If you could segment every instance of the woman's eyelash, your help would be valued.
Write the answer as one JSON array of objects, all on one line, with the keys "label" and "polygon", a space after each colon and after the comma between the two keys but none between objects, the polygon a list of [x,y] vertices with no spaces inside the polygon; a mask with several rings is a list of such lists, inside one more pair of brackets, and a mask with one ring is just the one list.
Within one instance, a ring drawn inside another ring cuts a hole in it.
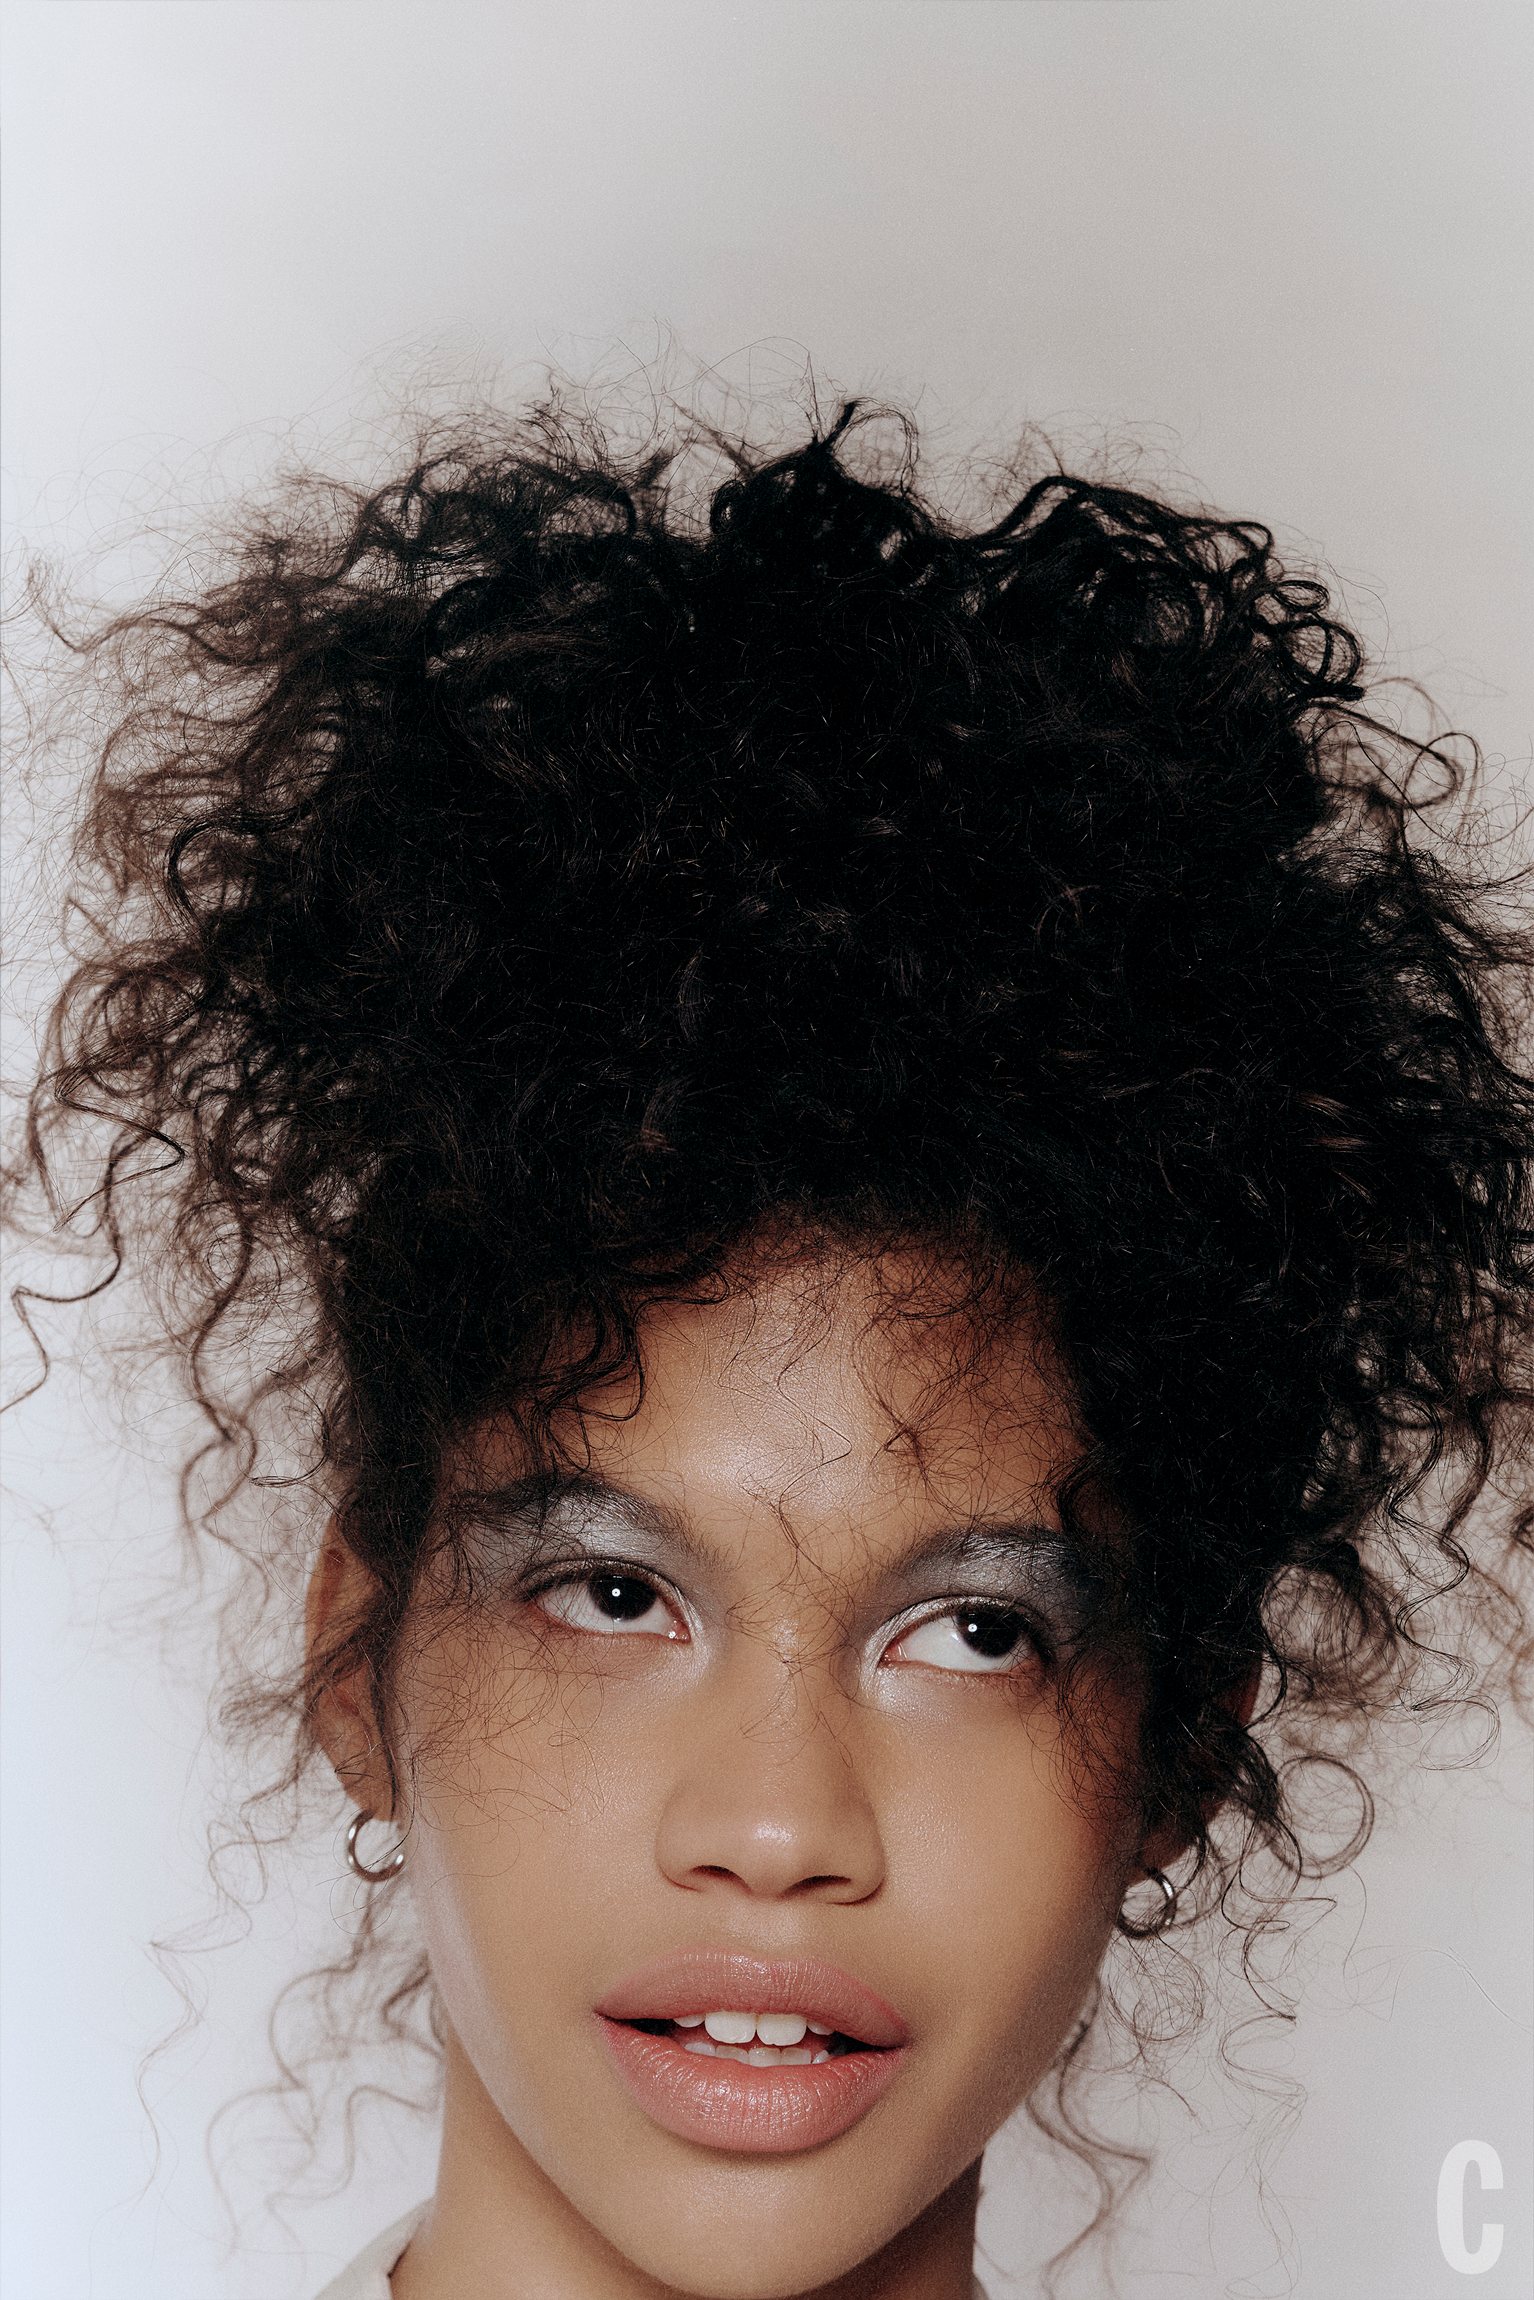
[{"label": "woman's eyelash", "polygon": [[[679,1596],[650,1571],[622,1558],[583,1557],[570,1561],[557,1571],[545,1565],[523,1584],[519,1594],[524,1602],[534,1604],[559,1592],[598,1591],[604,1584],[623,1585],[646,1592],[650,1600],[681,1618],[684,1611]],[[610,1617],[615,1621],[624,1618],[621,1608]],[[630,1618],[639,1619],[647,1608],[639,1608]]]},{"label": "woman's eyelash", "polygon": [[640,1583],[653,1589],[659,1597],[667,1594],[652,1570],[620,1557],[582,1556],[564,1559],[553,1565],[547,1559],[530,1571],[522,1586],[522,1595],[533,1597],[550,1589],[578,1584],[596,1577],[607,1577]]},{"label": "woman's eyelash", "polygon": [[[939,1631],[951,1624],[956,1652],[949,1659],[949,1666],[965,1667],[961,1653],[977,1671],[991,1664],[1016,1667],[1029,1658],[1050,1667],[1057,1657],[1055,1641],[1034,1615],[1016,1603],[996,1598],[976,1599],[964,1598],[937,1604],[899,1624],[885,1642],[883,1658],[929,1631]],[[917,1656],[941,1667],[943,1659],[935,1652]],[[1012,1650],[1020,1645],[1026,1650],[1017,1655]]]},{"label": "woman's eyelash", "polygon": [[[1050,1668],[1056,1657],[1055,1642],[1034,1615],[1016,1603],[997,1598],[959,1598],[933,1604],[896,1625],[881,1638],[879,1657],[881,1664],[902,1647],[925,1638],[924,1648],[902,1658],[958,1674],[1005,1675],[1030,1662]],[[656,1605],[676,1619],[686,1617],[680,1597],[649,1570],[628,1559],[586,1555],[551,1571],[548,1562],[522,1585],[522,1600],[547,1610],[554,1621],[562,1621],[561,1612],[543,1603],[563,1593],[585,1594],[604,1616],[602,1623],[563,1620],[564,1627],[593,1634],[620,1632],[625,1627],[639,1628]],[[624,1590],[642,1598],[641,1603],[624,1602]]]}]

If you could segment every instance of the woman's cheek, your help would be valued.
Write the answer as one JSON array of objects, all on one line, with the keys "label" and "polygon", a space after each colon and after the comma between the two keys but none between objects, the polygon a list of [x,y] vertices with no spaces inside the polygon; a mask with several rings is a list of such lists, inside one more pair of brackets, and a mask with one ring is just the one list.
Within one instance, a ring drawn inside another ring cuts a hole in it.
[{"label": "woman's cheek", "polygon": [[919,1941],[975,2051],[989,2062],[1010,2038],[1010,2059],[1022,2067],[1024,2090],[1039,2079],[1081,2007],[1107,1946],[1137,1841],[1137,1822],[1123,1807],[1079,1794],[1075,1768],[1053,1712],[1042,1704],[1022,1718],[1013,1709],[1007,1729],[999,1720],[907,1713],[900,1721],[899,1793],[887,1802],[892,1887],[899,1887],[910,1932]]}]

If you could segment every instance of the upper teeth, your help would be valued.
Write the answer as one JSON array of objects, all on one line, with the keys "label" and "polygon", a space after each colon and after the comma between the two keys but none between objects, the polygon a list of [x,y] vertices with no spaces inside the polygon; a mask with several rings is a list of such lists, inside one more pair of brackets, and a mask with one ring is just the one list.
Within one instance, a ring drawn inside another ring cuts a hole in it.
[{"label": "upper teeth", "polygon": [[757,2041],[775,2047],[791,2047],[799,2044],[807,2031],[820,2037],[832,2034],[831,2028],[794,2013],[754,2013],[720,2009],[703,2015],[676,2016],[676,2025],[685,2028],[704,2027],[709,2037],[717,2042],[740,2046]]}]

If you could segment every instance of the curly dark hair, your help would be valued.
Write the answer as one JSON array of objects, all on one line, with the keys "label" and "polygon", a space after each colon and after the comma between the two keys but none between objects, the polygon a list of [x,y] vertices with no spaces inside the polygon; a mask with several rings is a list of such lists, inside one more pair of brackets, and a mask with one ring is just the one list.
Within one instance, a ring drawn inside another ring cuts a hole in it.
[{"label": "curly dark hair", "polygon": [[[300,1754],[321,1683],[363,1660],[381,1693],[417,1578],[446,1442],[490,1412],[512,1414],[533,1442],[598,1373],[637,1363],[645,1302],[726,1284],[745,1242],[783,1224],[822,1240],[932,1242],[977,1272],[1024,1271],[1047,1304],[1089,1447],[1064,1499],[1104,1491],[1134,1531],[1125,1570],[1149,1682],[1138,1777],[1146,1813],[1175,1818],[1219,1882],[1255,1838],[1300,1860],[1278,1766],[1231,1706],[1232,1689],[1265,1667],[1264,1715],[1362,1713],[1404,1699],[1435,1641],[1433,1596],[1476,1586],[1516,1643],[1531,1509],[1511,1476],[1530,1413],[1532,1087],[1517,1053],[1527,946],[1426,811],[1458,779],[1449,749],[1407,742],[1365,705],[1361,650],[1318,581],[1285,573],[1268,530],[1051,472],[990,524],[963,526],[923,500],[913,461],[865,469],[852,406],[833,427],[774,457],[732,446],[704,509],[682,499],[673,446],[626,457],[554,414],[450,444],[367,497],[302,485],[248,534],[228,575],[191,602],[164,598],[102,635],[130,697],[100,760],[81,850],[101,924],[62,995],[14,1186],[34,1185],[86,1121],[109,1130],[90,1204],[114,1244],[133,1188],[160,1207],[174,1329],[207,1406],[249,1466],[251,1411],[219,1393],[219,1338],[283,1298],[259,1392],[314,1397],[345,1539],[375,1576],[372,1612],[291,1691]],[[1219,1857],[1207,1835],[1217,1806],[1242,1824]]]}]

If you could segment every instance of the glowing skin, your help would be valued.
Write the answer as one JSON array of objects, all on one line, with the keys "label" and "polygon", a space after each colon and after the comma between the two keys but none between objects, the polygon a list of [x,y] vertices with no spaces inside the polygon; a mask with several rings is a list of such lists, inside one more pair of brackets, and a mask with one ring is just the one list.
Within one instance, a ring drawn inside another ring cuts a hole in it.
[{"label": "glowing skin", "polygon": [[[467,1513],[474,1602],[423,1610],[397,1686],[406,1869],[448,2024],[446,2125],[437,2203],[392,2280],[397,2300],[634,2300],[672,2293],[741,2300],[833,2293],[841,2300],[967,2300],[979,2160],[986,2142],[1046,2071],[1079,2012],[1128,1883],[1169,1850],[1088,1788],[1057,1716],[1051,1667],[1009,1604],[1049,1642],[1069,1638],[1091,1598],[1048,1499],[1075,1446],[1059,1385],[1023,1340],[944,1383],[969,1346],[961,1319],[877,1322],[878,1295],[866,1270],[825,1289],[814,1269],[769,1274],[723,1306],[656,1311],[643,1329],[646,1387],[588,1401],[589,1469],[539,1517],[508,1445],[492,1427],[449,1469],[448,1488],[480,1494]],[[882,2052],[781,2067],[687,2053],[731,2010],[855,2022],[857,2000],[835,1997],[837,1972],[883,2004]],[[357,1801],[387,1813],[389,1788],[369,1731],[344,1687],[326,1710],[327,1747]],[[359,1568],[332,1546],[315,1578],[312,1623],[357,1600]],[[1123,1679],[1094,1689],[1093,1708],[1108,1738],[1129,1746],[1137,1703]],[[717,1957],[664,1979],[679,1952],[722,1952],[780,1970],[734,1987]],[[640,2002],[653,2018],[694,2024],[658,2037],[630,2025]],[[793,1960],[833,1969],[818,2005]]]}]

